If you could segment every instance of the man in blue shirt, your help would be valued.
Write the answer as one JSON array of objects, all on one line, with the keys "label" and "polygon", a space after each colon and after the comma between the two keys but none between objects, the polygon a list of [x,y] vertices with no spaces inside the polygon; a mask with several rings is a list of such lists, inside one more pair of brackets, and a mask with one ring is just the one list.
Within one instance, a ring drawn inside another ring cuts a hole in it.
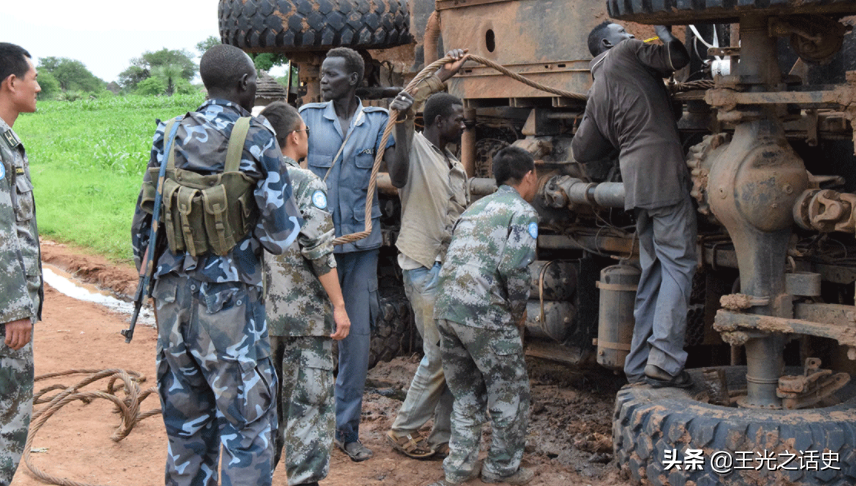
[{"label": "man in blue shirt", "polygon": [[[348,48],[337,48],[329,51],[321,67],[320,89],[325,102],[302,105],[300,113],[310,131],[309,140],[308,169],[325,181],[328,191],[328,207],[332,214],[336,237],[363,231],[365,227],[365,208],[371,171],[388,119],[387,109],[363,106],[355,94],[364,74],[364,61],[358,53]],[[339,343],[339,370],[336,385],[336,444],[354,461],[368,460],[373,453],[359,441],[359,425],[363,393],[368,366],[371,325],[378,313],[377,288],[377,259],[382,240],[379,218],[381,213],[376,196],[371,207],[372,233],[364,239],[338,246],[334,250],[347,313],[351,320],[350,334]],[[397,157],[407,157],[394,149],[394,139],[390,137],[384,159],[388,162]],[[403,138],[405,128],[401,123],[395,134]]]}]

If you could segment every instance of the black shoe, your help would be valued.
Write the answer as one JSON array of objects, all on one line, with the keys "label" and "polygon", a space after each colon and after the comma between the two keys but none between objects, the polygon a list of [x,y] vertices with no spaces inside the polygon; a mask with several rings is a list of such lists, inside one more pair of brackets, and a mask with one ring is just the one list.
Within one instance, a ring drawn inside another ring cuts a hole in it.
[{"label": "black shoe", "polygon": [[645,369],[646,381],[652,388],[663,388],[667,387],[684,388],[690,388],[694,385],[691,376],[684,370],[680,371],[677,375],[673,376],[670,375],[655,365],[647,365]]}]

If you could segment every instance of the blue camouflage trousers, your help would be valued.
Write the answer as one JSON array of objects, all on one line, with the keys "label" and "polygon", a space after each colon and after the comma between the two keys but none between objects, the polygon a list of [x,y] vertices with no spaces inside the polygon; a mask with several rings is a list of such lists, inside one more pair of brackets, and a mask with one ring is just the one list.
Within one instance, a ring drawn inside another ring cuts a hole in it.
[{"label": "blue camouflage trousers", "polygon": [[278,420],[279,428],[276,434],[276,446],[275,463],[277,465],[285,447],[285,466],[289,485],[298,485],[320,481],[327,477],[329,470],[330,454],[336,427],[332,345],[332,339],[327,336],[302,336],[298,337],[270,336],[275,365],[279,374],[281,386],[278,392]]},{"label": "blue camouflage trousers", "polygon": [[463,482],[472,471],[477,461],[485,414],[489,415],[492,429],[491,444],[482,470],[499,477],[508,477],[518,470],[523,456],[530,404],[530,388],[520,331],[512,326],[498,330],[481,329],[437,318],[437,326],[440,334],[443,367],[448,385],[454,397],[451,425],[450,453],[443,463],[446,481],[456,483]]},{"label": "blue camouflage trousers", "polygon": [[5,336],[0,335],[0,485],[6,486],[11,483],[21,458],[27,438],[33,403],[33,386],[34,378],[33,345],[32,341],[17,351],[10,348],[3,343]]},{"label": "blue camouflage trousers", "polygon": [[273,432],[276,426],[276,376],[270,357],[270,348],[260,288],[236,282],[216,283],[202,282],[186,277],[168,275],[158,279],[153,292],[157,310],[158,330],[157,382],[169,444],[165,475],[166,486],[214,486],[218,484],[218,463],[222,486],[269,486],[272,478]]}]

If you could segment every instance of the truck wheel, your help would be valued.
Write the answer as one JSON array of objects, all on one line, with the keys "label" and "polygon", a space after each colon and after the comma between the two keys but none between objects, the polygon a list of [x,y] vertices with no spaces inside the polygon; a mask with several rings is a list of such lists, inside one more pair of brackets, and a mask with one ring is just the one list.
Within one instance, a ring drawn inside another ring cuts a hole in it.
[{"label": "truck wheel", "polygon": [[380,313],[375,322],[375,327],[372,331],[369,364],[369,369],[382,361],[389,361],[409,348],[410,332],[412,328],[412,313],[409,302],[402,288],[380,287],[378,296]]},{"label": "truck wheel", "polygon": [[729,0],[606,0],[610,18],[647,24],[671,25],[675,24],[722,23],[734,22],[741,15],[755,13],[767,15],[829,14],[850,14],[855,10],[856,4],[853,0],[844,0],[833,2],[826,0],[743,0],[737,1]]},{"label": "truck wheel", "polygon": [[219,27],[222,42],[247,50],[256,52],[273,51],[303,51],[324,50],[340,46],[368,49],[392,47],[410,43],[407,0],[220,0],[218,9]]},{"label": "truck wheel", "polygon": [[[692,370],[695,388],[687,390],[673,388],[653,389],[647,385],[625,386],[617,395],[613,426],[613,445],[618,465],[633,484],[671,485],[684,484],[706,485],[809,484],[856,484],[856,387],[851,383],[841,389],[835,397],[830,397],[836,404],[818,408],[792,411],[732,408],[709,404],[702,383],[701,371]],[[737,460],[743,450],[755,461],[747,463],[752,469],[743,469],[721,474],[716,472],[711,459],[714,454],[730,454],[733,465],[748,465]],[[729,389],[733,391],[746,387],[745,367],[725,367]],[[687,470],[685,459],[689,449],[702,451],[703,464],[697,469]],[[769,462],[758,462],[757,457],[766,451],[766,455],[775,457],[774,467],[781,465],[789,457],[783,454],[795,454],[796,458],[782,469],[768,470]],[[807,451],[816,451],[817,469],[812,471],[800,466],[800,456],[810,462],[812,454]],[[668,471],[664,465],[667,452],[673,449],[680,468],[672,467]],[[823,453],[838,455],[833,468],[824,469]],[[801,374],[801,369],[788,369],[788,374]],[[753,468],[760,464],[766,464],[759,471]]]}]

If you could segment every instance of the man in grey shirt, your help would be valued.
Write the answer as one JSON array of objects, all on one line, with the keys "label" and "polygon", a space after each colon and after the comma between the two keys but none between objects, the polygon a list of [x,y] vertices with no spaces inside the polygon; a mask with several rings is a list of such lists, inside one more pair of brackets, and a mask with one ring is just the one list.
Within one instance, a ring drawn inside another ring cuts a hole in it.
[{"label": "man in grey shirt", "polygon": [[630,383],[646,380],[654,387],[669,386],[687,387],[692,384],[689,375],[683,370],[687,355],[683,348],[687,313],[696,261],[696,217],[689,193],[689,176],[668,92],[662,79],[689,63],[689,56],[684,46],[666,27],[656,26],[656,31],[663,44],[647,44],[636,39],[619,25],[607,21],[594,28],[589,37],[589,49],[595,57],[591,63],[593,82],[583,119],[572,143],[574,156],[579,163],[597,160],[618,148],[621,174],[626,193],[625,209],[634,211],[640,245],[640,261],[642,268],[634,312],[635,326],[630,352],[625,361],[625,372]]},{"label": "man in grey shirt", "polygon": [[[446,147],[451,143],[458,143],[464,128],[463,101],[449,94],[436,92],[445,89],[444,82],[456,74],[466,60],[466,49],[455,49],[446,54],[456,62],[446,64],[433,75],[417,86],[412,97],[412,106],[418,108],[427,97],[423,112],[426,127],[422,133],[414,132],[411,97],[403,92],[390,106],[402,112],[407,136],[395,139],[400,149],[410,154],[408,163],[392,163],[388,165],[391,182],[398,188],[402,206],[401,229],[396,245],[400,251],[398,262],[402,269],[406,293],[414,312],[414,321],[423,341],[424,356],[417,369],[404,402],[387,436],[387,440],[393,448],[410,457],[447,456],[449,449],[453,395],[446,384],[439,344],[439,332],[433,316],[438,289],[437,281],[455,223],[468,204],[467,175],[462,164]],[[433,417],[434,421],[430,435],[425,439],[418,430]]]}]

